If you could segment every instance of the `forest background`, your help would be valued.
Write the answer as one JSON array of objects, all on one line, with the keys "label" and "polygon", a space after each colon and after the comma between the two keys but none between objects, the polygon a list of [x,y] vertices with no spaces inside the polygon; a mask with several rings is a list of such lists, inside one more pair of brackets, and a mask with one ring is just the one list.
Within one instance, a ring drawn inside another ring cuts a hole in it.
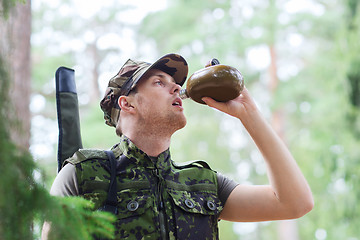
[{"label": "forest background", "polygon": [[[1,122],[11,137],[8,141],[16,144],[15,155],[18,159],[17,167],[27,159],[28,177],[21,179],[16,168],[10,168],[1,157],[1,171],[13,177],[11,182],[3,176],[1,187],[0,204],[14,200],[13,208],[1,204],[0,233],[8,231],[5,207],[11,212],[24,201],[22,192],[12,191],[10,195],[6,186],[15,182],[32,179],[29,193],[41,203],[55,200],[46,195],[56,174],[57,129],[54,73],[59,66],[74,68],[79,100],[82,138],[84,147],[107,149],[118,141],[113,129],[105,125],[99,106],[99,102],[108,81],[128,58],[144,60],[150,62],[169,52],[179,53],[189,61],[190,74],[203,67],[208,60],[216,56],[222,63],[236,67],[244,75],[245,83],[263,113],[289,147],[309,182],[315,198],[315,207],[309,214],[297,220],[273,222],[239,223],[220,222],[220,238],[250,240],[344,239],[353,240],[360,239],[358,227],[360,212],[358,207],[360,174],[360,118],[360,5],[357,0],[242,0],[203,0],[199,1],[179,0],[134,1],[35,0],[18,3],[14,0],[2,0],[0,26],[1,74]],[[201,158],[207,160],[212,168],[227,175],[242,184],[267,184],[266,167],[260,154],[239,121],[187,99],[184,103],[188,124],[184,129],[175,134],[171,145],[172,157],[177,163]],[[50,215],[33,213],[23,224],[30,234],[25,238],[6,238],[4,234],[1,239],[38,239],[43,218]],[[41,207],[32,205],[33,201],[22,209],[36,209],[41,213]],[[1,156],[7,156],[8,149],[1,144]],[[41,193],[32,191],[38,186]],[[16,124],[8,124],[16,119]],[[18,218],[23,218],[20,212]]]}]

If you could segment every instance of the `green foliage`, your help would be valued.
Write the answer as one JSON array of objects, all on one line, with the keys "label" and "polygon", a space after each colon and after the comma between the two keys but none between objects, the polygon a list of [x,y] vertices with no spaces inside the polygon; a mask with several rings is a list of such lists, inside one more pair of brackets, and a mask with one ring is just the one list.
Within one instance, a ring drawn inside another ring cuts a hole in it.
[{"label": "green foliage", "polygon": [[41,182],[42,171],[38,167],[28,152],[20,149],[11,142],[8,131],[8,126],[14,122],[14,119],[9,119],[7,112],[11,110],[11,104],[8,97],[9,76],[6,70],[6,64],[0,56],[0,122],[0,149],[1,155],[0,168],[2,173],[0,177],[0,233],[1,239],[8,240],[16,240],[33,239],[33,228],[34,224],[47,220],[53,223],[52,233],[55,239],[92,239],[92,235],[95,234],[110,238],[114,235],[114,228],[112,224],[114,217],[107,213],[92,211],[92,206],[90,202],[86,200],[77,198],[59,198],[50,196],[48,192],[43,186]]},{"label": "green foliage", "polygon": [[[264,79],[268,78],[268,69],[255,71],[249,66],[244,58],[248,49],[260,45],[275,46],[278,66],[286,69],[287,64],[293,64],[297,69],[295,74],[285,78],[279,75],[280,83],[275,95],[266,102],[259,102],[265,112],[279,110],[284,114],[285,137],[292,152],[310,184],[315,198],[315,209],[298,221],[300,239],[313,239],[319,229],[326,232],[328,239],[358,239],[358,230],[355,223],[360,221],[357,200],[360,196],[360,192],[356,187],[360,181],[358,166],[360,157],[359,145],[360,113],[358,106],[360,91],[359,69],[360,65],[358,56],[360,49],[359,39],[360,33],[359,5],[357,0],[339,1],[311,1],[315,4],[313,9],[320,9],[323,13],[314,14],[310,9],[289,13],[283,9],[291,1],[271,0],[266,2],[242,1],[240,5],[232,1],[199,1],[192,3],[184,1],[175,1],[164,11],[150,15],[145,20],[141,29],[144,39],[150,38],[156,40],[159,52],[177,51],[186,53],[190,66],[197,65],[199,61],[210,54],[240,69],[245,77],[245,84],[253,94],[255,99],[261,99],[261,95],[268,95]],[[211,159],[211,167],[238,176],[235,170],[241,163],[260,164],[253,157],[253,146],[246,144],[239,150],[223,147],[221,143],[231,144],[231,132],[224,132],[221,124],[227,121],[215,114],[202,110],[194,104],[189,104],[185,107],[189,125],[173,141],[173,155],[181,159],[185,156],[199,156],[206,159]],[[276,239],[275,224],[257,226],[256,237],[250,233],[243,239]],[[301,49],[290,46],[287,41],[292,34],[296,34],[304,40]],[[249,181],[264,183],[263,176],[258,177],[257,166],[251,167]],[[224,13],[222,17],[216,16],[219,7]],[[249,15],[242,14],[244,9],[254,11]],[[201,152],[202,145],[208,146],[206,154]],[[194,47],[194,41],[201,45],[200,50]],[[233,161],[232,156],[237,156],[242,161]],[[206,142],[199,146],[196,142]]]},{"label": "green foliage", "polygon": [[347,0],[348,16],[349,27],[350,29],[354,27],[355,27],[354,24],[353,20],[356,19],[357,14],[358,16],[358,11],[359,1],[357,0]]},{"label": "green foliage", "polygon": [[360,221],[357,200],[360,193],[355,186],[360,182],[358,167],[360,159],[358,131],[358,114],[350,100],[356,102],[352,94],[358,91],[356,83],[349,83],[349,76],[353,77],[355,82],[358,69],[354,56],[357,51],[358,40],[354,41],[353,36],[359,33],[348,33],[347,28],[347,23],[343,21],[333,24],[335,15],[339,18],[332,10],[319,20],[322,27],[321,32],[311,31],[309,37],[318,41],[316,55],[310,55],[306,57],[306,67],[300,73],[284,84],[282,84],[276,100],[282,102],[291,112],[287,119],[287,135],[292,151],[304,172],[311,186],[315,199],[315,209],[300,222],[302,228],[301,235],[303,240],[320,229],[327,232],[327,239],[343,239],[352,238],[357,239],[358,233],[356,222]]},{"label": "green foliage", "polygon": [[1,3],[0,13],[0,17],[7,19],[9,15],[9,13],[14,6],[19,2],[21,3],[25,3],[26,0],[2,0]]},{"label": "green foliage", "polygon": [[51,231],[49,239],[76,239],[80,240],[85,239],[93,239],[93,236],[100,236],[109,239],[114,239],[114,225],[110,224],[110,223],[115,221],[115,216],[110,213],[97,211],[93,211],[93,205],[91,202],[79,197],[70,197],[66,198],[60,197],[53,197],[53,205],[46,214],[46,220],[51,222]]},{"label": "green foliage", "polygon": [[[74,66],[74,60],[70,53],[59,55],[52,55],[47,53],[46,49],[34,46],[32,49],[32,58],[33,60],[32,65],[37,67],[33,68],[32,75],[32,87],[35,92],[41,91],[44,87],[50,80],[52,81],[55,74],[56,69],[61,66]],[[54,96],[55,98],[55,93]]]},{"label": "green foliage", "polygon": [[80,115],[81,123],[81,131],[83,147],[85,148],[89,148],[108,149],[119,141],[119,137],[116,135],[114,127],[107,126],[103,117],[103,113],[100,108],[98,103],[91,106],[87,106],[87,108],[81,109]]},{"label": "green foliage", "polygon": [[[315,207],[313,211],[298,221],[300,239],[314,239],[318,230],[326,232],[328,240],[339,239],[358,239],[358,228],[356,223],[360,221],[360,212],[358,207],[360,176],[359,165],[360,149],[359,73],[360,29],[359,4],[357,0],[349,0],[309,1],[315,4],[308,9],[292,12],[283,10],[292,2],[287,0],[255,1],[205,1],[175,0],[170,2],[166,10],[148,15],[140,27],[136,26],[131,29],[139,30],[137,39],[140,47],[150,39],[156,42],[156,51],[160,53],[177,52],[184,54],[189,59],[190,73],[200,68],[210,57],[217,57],[221,62],[238,68],[245,75],[245,83],[267,116],[276,109],[284,113],[285,137],[289,146],[310,184],[315,198]],[[171,146],[173,159],[177,161],[187,161],[195,159],[206,159],[213,168],[233,177],[240,182],[267,183],[261,165],[250,139],[242,139],[244,132],[235,133],[234,128],[241,129],[241,125],[206,107],[187,100],[184,103],[188,123],[185,129],[176,133]],[[50,17],[51,24],[62,41],[70,40],[68,36],[85,36],[84,31],[100,29],[95,35],[100,36],[115,29],[111,27],[113,23],[119,25],[114,13],[102,15],[102,22],[99,16],[85,20],[75,16],[62,16],[60,22],[53,12],[46,14],[46,9],[42,9],[34,28],[38,34],[43,28],[44,16]],[[296,71],[285,78],[279,74],[280,83],[276,93],[271,99],[267,99],[268,93],[267,85],[268,69],[256,69],[246,59],[248,51],[253,47],[274,45],[277,52],[279,71],[295,65]],[[84,147],[107,148],[117,141],[113,129],[104,125],[101,112],[97,106],[85,106],[81,109],[82,131]],[[41,44],[33,50],[37,57],[42,55],[41,65],[34,61],[37,68],[34,72],[34,78],[42,79],[36,86],[41,86],[53,73],[46,73],[61,61],[61,57],[45,54]],[[276,239],[276,223],[265,224],[257,224],[255,232],[245,235],[240,239]],[[220,233],[222,239],[236,239],[232,224],[221,221]],[[302,43],[300,48],[289,46],[288,39],[294,35],[300,37]],[[80,62],[80,65],[91,66],[82,58],[70,60]],[[57,37],[54,42],[43,41],[48,45],[58,46]],[[245,168],[249,168],[249,176],[241,176]],[[245,143],[235,144],[240,137]],[[65,1],[66,6],[71,6],[70,1]],[[79,55],[85,55],[82,50]]]},{"label": "green foliage", "polygon": [[349,69],[347,73],[347,78],[349,85],[349,100],[352,105],[356,107],[360,108],[360,58],[355,58],[350,64]]},{"label": "green foliage", "polygon": [[[0,204],[0,213],[1,217],[0,224],[1,224],[0,231],[4,239],[31,239],[31,230],[30,228],[34,215],[41,210],[44,205],[43,201],[47,199],[46,191],[35,180],[33,176],[35,167],[35,165],[31,158],[28,154],[20,152],[7,138],[2,137],[0,143],[1,147],[0,148],[2,155],[2,160],[0,163],[0,168],[3,172],[0,177],[1,184],[0,195],[1,193]],[[2,136],[6,135],[6,133],[2,132]]]}]

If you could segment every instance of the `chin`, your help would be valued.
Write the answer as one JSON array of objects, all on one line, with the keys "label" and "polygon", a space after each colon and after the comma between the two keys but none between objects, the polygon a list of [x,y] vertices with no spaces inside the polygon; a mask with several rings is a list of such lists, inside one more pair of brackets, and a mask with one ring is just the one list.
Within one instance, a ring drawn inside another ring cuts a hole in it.
[{"label": "chin", "polygon": [[179,130],[185,127],[187,122],[186,123],[186,119],[183,124],[182,124],[180,128],[179,126],[179,129],[177,130]]},{"label": "chin", "polygon": [[186,126],[187,122],[187,120],[185,116],[183,114],[183,117],[179,119],[180,125],[181,125],[180,129],[184,128]]},{"label": "chin", "polygon": [[175,129],[175,131],[179,130],[185,127],[187,122],[186,118],[185,117],[184,115],[182,118],[177,118],[176,121],[173,122],[173,125]]}]

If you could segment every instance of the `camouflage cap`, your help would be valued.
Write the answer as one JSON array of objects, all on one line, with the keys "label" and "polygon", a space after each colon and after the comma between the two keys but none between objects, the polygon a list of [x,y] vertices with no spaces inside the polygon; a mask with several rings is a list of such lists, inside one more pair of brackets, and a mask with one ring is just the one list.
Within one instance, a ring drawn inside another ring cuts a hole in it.
[{"label": "camouflage cap", "polygon": [[151,69],[158,69],[168,74],[173,77],[176,83],[182,86],[187,78],[188,70],[188,66],[186,60],[181,56],[177,54],[167,54],[159,59],[154,63],[152,64],[145,62],[128,59],[125,63],[114,77],[110,79],[107,89],[106,89],[104,98],[100,101],[100,106],[104,114],[105,123],[110,126],[116,127],[121,110],[118,104],[118,98],[123,95],[127,96],[136,85],[142,76]]}]

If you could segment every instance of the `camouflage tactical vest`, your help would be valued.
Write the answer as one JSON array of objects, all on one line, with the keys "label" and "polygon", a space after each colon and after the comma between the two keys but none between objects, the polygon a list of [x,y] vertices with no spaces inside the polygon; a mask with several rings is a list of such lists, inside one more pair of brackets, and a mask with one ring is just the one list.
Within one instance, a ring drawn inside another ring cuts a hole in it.
[{"label": "camouflage tactical vest", "polygon": [[[156,158],[150,158],[140,150],[127,138],[123,136],[119,144],[115,146],[112,150],[117,158],[122,155],[126,155],[117,162],[117,186],[118,212],[116,224],[116,239],[218,239],[218,217],[223,207],[218,197],[216,173],[210,169],[205,162],[195,162],[182,166],[176,165],[170,158],[169,150],[165,151]],[[80,195],[94,202],[96,210],[103,205],[106,199],[110,181],[109,164],[106,154],[102,151],[96,150],[80,150],[66,161],[75,164],[79,191]]]}]

